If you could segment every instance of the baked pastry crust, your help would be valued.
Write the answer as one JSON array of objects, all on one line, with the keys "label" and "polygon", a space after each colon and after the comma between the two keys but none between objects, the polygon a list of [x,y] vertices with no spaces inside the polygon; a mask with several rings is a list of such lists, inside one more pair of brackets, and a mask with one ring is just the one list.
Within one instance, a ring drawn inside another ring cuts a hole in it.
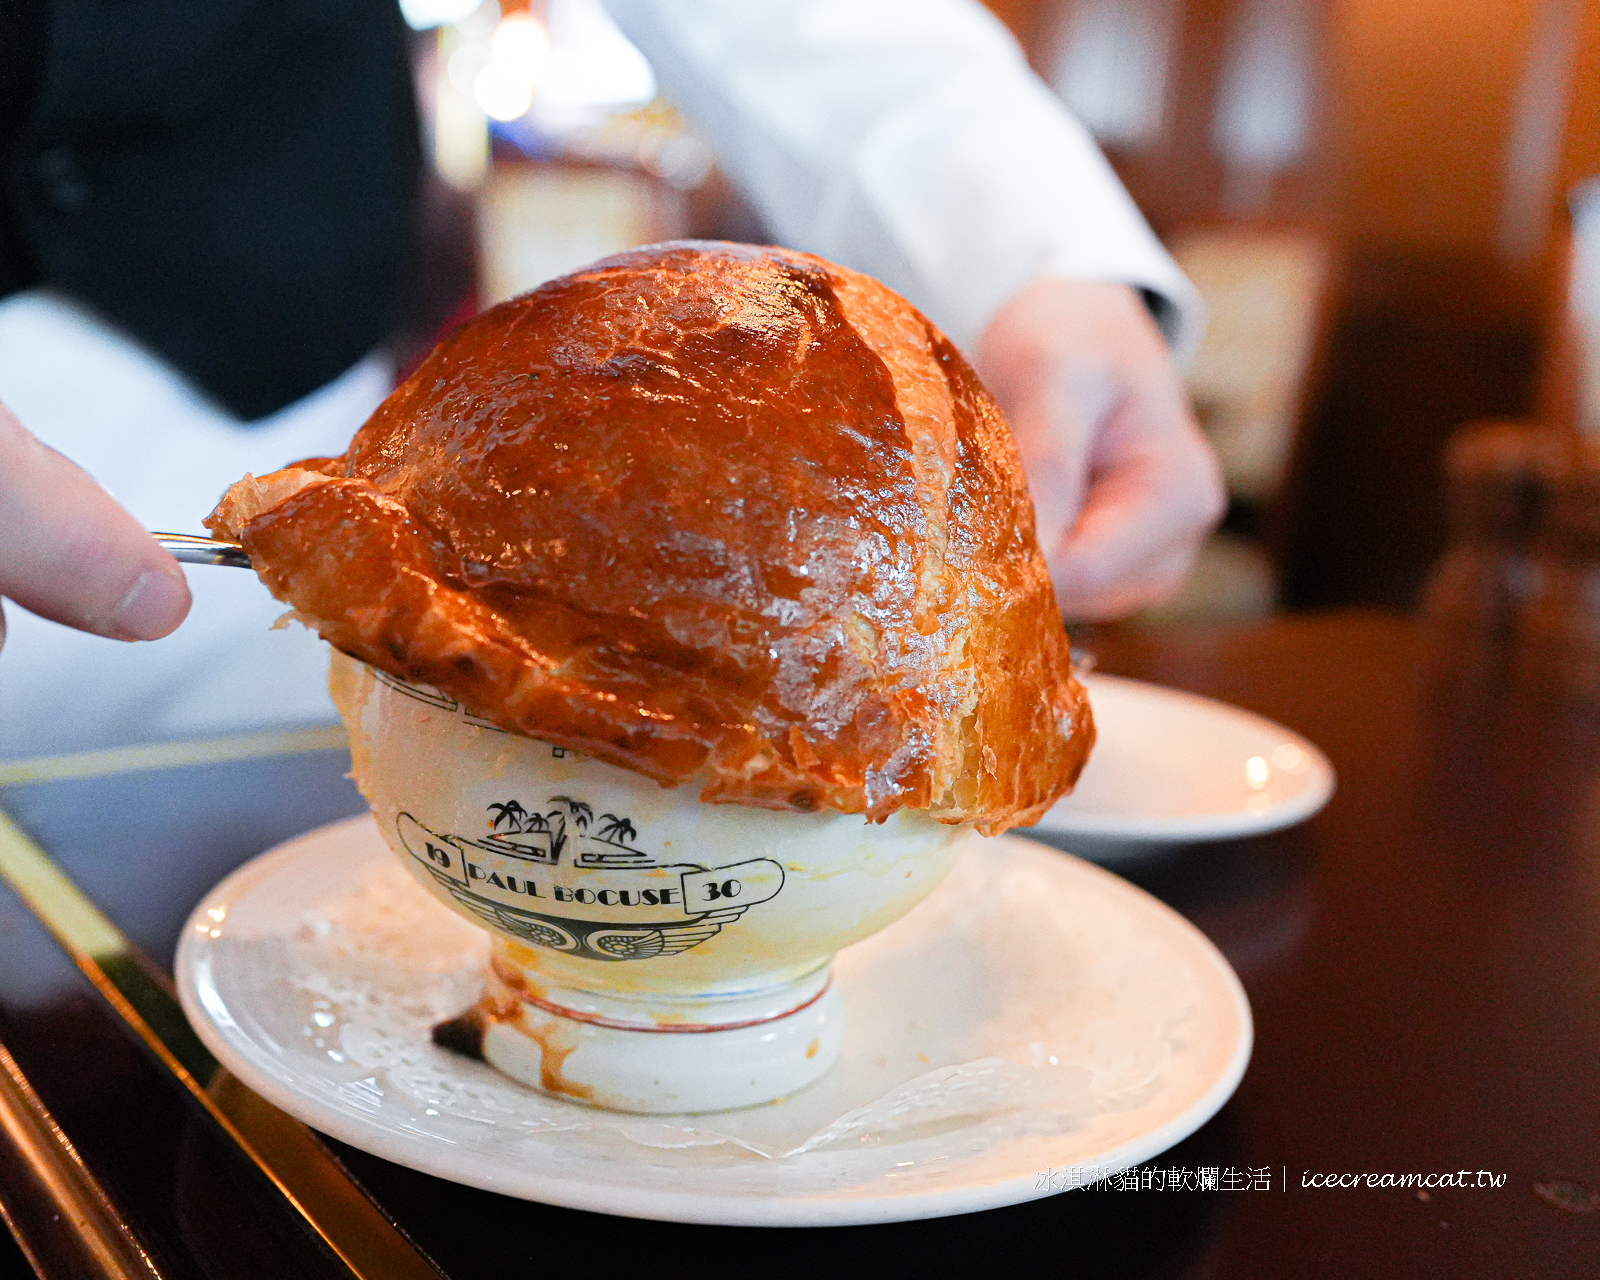
[{"label": "baked pastry crust", "polygon": [[698,783],[704,800],[806,811],[827,807],[879,820],[903,807],[995,832],[1033,820],[1075,782],[1094,738],[1086,697],[1071,677],[1069,647],[1034,533],[1031,501],[1007,424],[963,358],[910,304],[870,278],[798,252],[720,243],[672,242],[614,256],[485,312],[445,340],[360,430],[342,459],[316,459],[233,486],[206,525],[245,544],[264,582],[337,648],[407,680],[436,685],[501,727],[582,751],[671,785]]}]

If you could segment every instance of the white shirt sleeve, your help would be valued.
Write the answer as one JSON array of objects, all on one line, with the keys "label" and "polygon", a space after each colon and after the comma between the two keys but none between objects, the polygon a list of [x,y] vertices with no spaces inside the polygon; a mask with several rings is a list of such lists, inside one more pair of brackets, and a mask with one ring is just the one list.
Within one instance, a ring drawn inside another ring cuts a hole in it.
[{"label": "white shirt sleeve", "polygon": [[608,11],[652,63],[664,92],[714,148],[723,169],[783,242],[870,273],[905,295],[969,349],[1000,304],[1041,275],[1125,282],[1154,294],[1156,316],[1180,357],[1198,341],[1202,310],[1194,290],[1154,236],[1085,130],[1033,74],[1005,28],[974,0],[603,0]]}]

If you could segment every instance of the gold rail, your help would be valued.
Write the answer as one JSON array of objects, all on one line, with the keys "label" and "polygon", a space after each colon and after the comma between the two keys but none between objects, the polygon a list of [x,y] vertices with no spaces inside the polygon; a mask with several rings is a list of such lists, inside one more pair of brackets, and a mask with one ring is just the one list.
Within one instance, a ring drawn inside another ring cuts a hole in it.
[{"label": "gold rail", "polygon": [[16,761],[0,762],[0,787],[92,777],[135,771],[155,770],[190,765],[203,765],[318,750],[348,747],[348,736],[343,726],[323,726],[300,729],[269,731],[227,737],[121,747]]},{"label": "gold rail", "polygon": [[[440,1275],[350,1179],[307,1127],[268,1104],[220,1068],[189,1026],[167,975],[148,959],[14,821],[0,811],[0,875],[131,1028],[248,1155],[354,1275],[364,1280],[440,1280]],[[0,1059],[0,1124],[38,1171],[42,1193],[64,1195],[86,1226],[86,1241],[116,1236],[93,1235],[109,1203],[19,1071],[7,1055]],[[232,741],[206,759],[237,759],[263,752],[231,752]],[[125,768],[167,768],[172,761],[150,764],[137,757],[121,762]],[[104,1271],[105,1276],[155,1275],[146,1258],[144,1272]],[[65,1148],[51,1164],[50,1141]],[[57,778],[117,770],[55,773]]]},{"label": "gold rail", "polygon": [[0,1199],[0,1215],[37,1275],[65,1274],[100,1280],[159,1280],[160,1272],[138,1244],[133,1233],[43,1103],[8,1050],[0,1044],[0,1182],[8,1194]]}]

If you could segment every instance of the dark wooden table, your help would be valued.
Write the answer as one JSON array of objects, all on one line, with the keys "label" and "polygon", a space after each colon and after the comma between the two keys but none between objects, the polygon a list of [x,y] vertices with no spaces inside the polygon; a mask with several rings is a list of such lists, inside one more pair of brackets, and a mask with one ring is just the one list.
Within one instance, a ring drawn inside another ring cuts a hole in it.
[{"label": "dark wooden table", "polygon": [[[1339,770],[1340,788],[1326,811],[1301,828],[1255,839],[1182,847],[1117,868],[1204,928],[1238,970],[1256,1012],[1256,1053],[1237,1095],[1208,1126],[1134,1175],[1005,1210],[925,1222],[829,1230],[704,1229],[553,1209],[456,1186],[328,1142],[334,1175],[352,1180],[448,1278],[610,1270],[648,1273],[777,1267],[798,1260],[822,1274],[890,1266],[903,1273],[1091,1274],[1124,1277],[1598,1277],[1600,1263],[1600,709],[1482,689],[1443,693],[1425,674],[1425,637],[1405,619],[1350,613],[1182,633],[1095,633],[1102,669],[1208,693],[1282,721],[1320,744]],[[0,1041],[105,1198],[102,1208],[162,1277],[348,1276],[351,1272],[219,1124],[16,897],[0,888]],[[0,790],[2,805],[133,940],[165,965],[191,903],[236,863],[296,831],[359,809],[339,751],[326,750],[15,784]],[[70,1250],[74,1223],[51,1219],[24,1140],[0,1125],[0,1204],[32,1251]],[[1433,1186],[1381,1186],[1384,1175],[1432,1177]],[[1360,1185],[1307,1185],[1333,1174]],[[14,1248],[0,1263],[28,1274]],[[398,1274],[368,1262],[364,1275]]]}]

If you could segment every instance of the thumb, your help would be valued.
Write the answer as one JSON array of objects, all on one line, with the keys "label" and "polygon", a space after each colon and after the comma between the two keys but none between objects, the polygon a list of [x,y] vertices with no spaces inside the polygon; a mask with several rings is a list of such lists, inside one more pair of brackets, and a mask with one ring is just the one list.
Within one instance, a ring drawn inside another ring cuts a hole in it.
[{"label": "thumb", "polygon": [[176,629],[188,611],[191,598],[181,568],[90,475],[26,431],[11,412],[0,404],[0,594],[42,617],[92,633],[124,640],[152,640]]}]

